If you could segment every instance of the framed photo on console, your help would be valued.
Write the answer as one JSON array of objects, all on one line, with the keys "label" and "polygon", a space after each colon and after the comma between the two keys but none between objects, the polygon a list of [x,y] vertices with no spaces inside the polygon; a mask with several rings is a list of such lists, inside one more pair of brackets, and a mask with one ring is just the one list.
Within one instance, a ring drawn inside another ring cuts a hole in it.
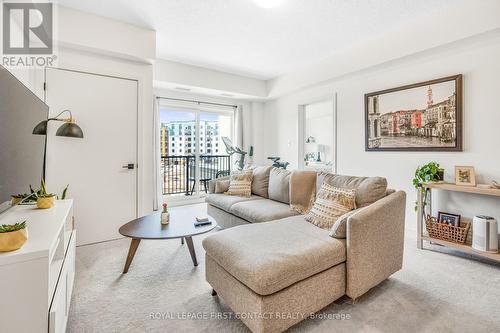
[{"label": "framed photo on console", "polygon": [[462,74],[442,78],[365,94],[365,151],[462,151]]},{"label": "framed photo on console", "polygon": [[473,166],[455,166],[455,183],[456,185],[465,186],[476,186],[475,171]]},{"label": "framed photo on console", "polygon": [[443,223],[454,226],[460,227],[460,222],[461,216],[456,214],[447,213],[439,211],[438,214],[438,223]]}]

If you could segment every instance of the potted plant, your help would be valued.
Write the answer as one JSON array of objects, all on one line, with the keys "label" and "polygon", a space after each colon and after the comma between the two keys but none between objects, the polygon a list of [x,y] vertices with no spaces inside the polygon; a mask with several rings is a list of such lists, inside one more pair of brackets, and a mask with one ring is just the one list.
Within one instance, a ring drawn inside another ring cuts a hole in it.
[{"label": "potted plant", "polygon": [[45,183],[43,178],[41,182],[41,187],[37,195],[37,208],[42,209],[46,209],[51,208],[54,206],[56,195],[52,193],[47,193]]},{"label": "potted plant", "polygon": [[[416,172],[415,170],[415,175],[412,181],[413,184],[416,189],[422,187],[422,184],[432,182],[442,182],[444,179],[444,169],[439,167],[441,166],[435,162],[430,162],[422,166],[417,167]],[[424,196],[423,203],[423,213],[425,216],[425,209],[427,205],[428,201],[428,189],[424,188],[423,191]],[[417,202],[414,209],[417,210]]]},{"label": "potted plant", "polygon": [[22,194],[11,195],[11,206],[17,205],[19,203],[24,199],[30,195],[26,193]]},{"label": "potted plant", "polygon": [[12,225],[0,225],[0,252],[14,251],[22,247],[28,238],[26,227],[26,220],[21,223],[17,223]]}]

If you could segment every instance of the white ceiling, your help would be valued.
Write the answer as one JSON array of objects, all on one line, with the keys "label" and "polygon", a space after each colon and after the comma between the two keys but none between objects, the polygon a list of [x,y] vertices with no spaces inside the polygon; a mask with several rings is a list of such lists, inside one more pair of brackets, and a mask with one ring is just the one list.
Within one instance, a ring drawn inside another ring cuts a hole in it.
[{"label": "white ceiling", "polygon": [[334,55],[338,51],[404,26],[424,17],[471,0],[286,0],[278,8],[266,9],[257,6],[253,0],[76,0],[58,0],[62,5],[152,29],[157,31],[157,57],[261,79],[268,79],[292,72]]}]

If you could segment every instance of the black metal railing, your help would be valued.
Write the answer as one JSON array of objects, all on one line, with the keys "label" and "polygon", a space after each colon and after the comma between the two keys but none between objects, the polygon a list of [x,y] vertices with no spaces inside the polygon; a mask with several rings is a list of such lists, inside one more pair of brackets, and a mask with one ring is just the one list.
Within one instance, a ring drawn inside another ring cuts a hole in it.
[{"label": "black metal railing", "polygon": [[[230,156],[226,155],[200,155],[197,163],[194,155],[186,156],[161,156],[161,167],[163,178],[163,194],[167,195],[174,194],[179,194],[183,193],[187,195],[191,195],[195,192],[196,186],[196,179],[198,178],[198,191],[208,192],[208,181],[216,178],[230,174],[231,166]],[[196,172],[200,172],[198,177]]]}]

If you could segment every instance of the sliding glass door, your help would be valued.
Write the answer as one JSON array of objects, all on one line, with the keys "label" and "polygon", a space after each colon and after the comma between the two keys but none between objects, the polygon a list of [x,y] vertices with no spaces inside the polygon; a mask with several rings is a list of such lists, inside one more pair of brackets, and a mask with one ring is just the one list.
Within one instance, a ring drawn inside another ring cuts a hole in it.
[{"label": "sliding glass door", "polygon": [[173,195],[182,194],[189,194],[191,180],[193,175],[190,175],[190,167],[194,162],[196,147],[196,110],[192,110],[176,108],[165,108],[160,110],[160,139],[162,183],[163,194]]},{"label": "sliding glass door", "polygon": [[191,103],[178,103],[165,100],[160,103],[160,141],[161,161],[162,191],[168,201],[195,198],[205,195],[208,191],[208,182],[213,179],[227,175],[231,172],[231,160],[222,141],[222,137],[228,137],[232,139],[234,128],[234,113],[232,108],[212,107],[205,107]]}]

